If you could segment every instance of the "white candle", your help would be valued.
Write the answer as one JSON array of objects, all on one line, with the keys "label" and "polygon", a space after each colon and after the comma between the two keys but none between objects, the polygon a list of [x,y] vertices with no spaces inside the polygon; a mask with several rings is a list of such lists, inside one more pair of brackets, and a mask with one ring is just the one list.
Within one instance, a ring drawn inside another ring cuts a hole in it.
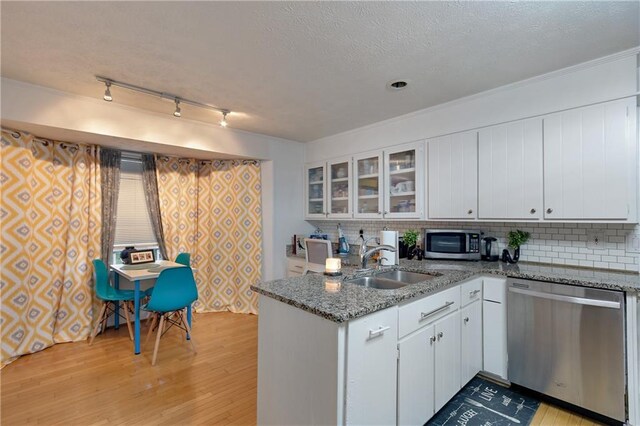
[{"label": "white candle", "polygon": [[325,289],[327,292],[334,293],[338,292],[340,290],[341,284],[340,280],[332,279],[327,279],[325,282]]},{"label": "white candle", "polygon": [[336,273],[340,272],[341,266],[341,260],[338,258],[328,258],[326,259],[325,268],[325,272],[328,273]]}]

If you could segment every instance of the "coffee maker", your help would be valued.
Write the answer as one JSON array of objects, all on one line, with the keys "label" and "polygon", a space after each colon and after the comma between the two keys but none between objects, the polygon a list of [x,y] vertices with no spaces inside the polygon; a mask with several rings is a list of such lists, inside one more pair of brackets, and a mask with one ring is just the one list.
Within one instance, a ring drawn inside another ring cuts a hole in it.
[{"label": "coffee maker", "polygon": [[481,247],[481,259],[487,261],[499,261],[499,255],[500,251],[498,245],[497,239],[491,236],[482,238]]}]

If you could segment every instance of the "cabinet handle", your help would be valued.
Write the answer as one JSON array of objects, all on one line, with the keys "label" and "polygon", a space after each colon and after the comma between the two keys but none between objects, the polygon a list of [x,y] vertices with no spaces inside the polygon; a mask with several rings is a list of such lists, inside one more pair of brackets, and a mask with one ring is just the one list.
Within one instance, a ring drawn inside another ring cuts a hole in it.
[{"label": "cabinet handle", "polygon": [[384,211],[384,213],[386,216],[389,212],[388,211]]},{"label": "cabinet handle", "polygon": [[381,336],[383,335],[385,331],[389,330],[391,328],[388,326],[381,326],[376,330],[369,330],[369,335],[368,339],[370,339]]},{"label": "cabinet handle", "polygon": [[473,212],[472,208],[471,210],[470,208],[468,211],[468,214],[472,214]]},{"label": "cabinet handle", "polygon": [[435,336],[431,336],[429,340],[431,346],[432,345],[433,345],[434,342],[435,344],[436,338]]},{"label": "cabinet handle", "polygon": [[378,215],[381,215],[382,213],[382,211],[378,211]]},{"label": "cabinet handle", "polygon": [[463,321],[465,322],[463,323],[468,323],[469,321],[469,317],[465,317]]},{"label": "cabinet handle", "polygon": [[469,292],[469,296],[472,297],[473,297],[478,294],[481,290],[477,289],[475,290],[473,290]]},{"label": "cabinet handle", "polygon": [[437,336],[438,337],[438,341],[442,339],[443,337],[443,332],[439,332]]},{"label": "cabinet handle", "polygon": [[426,313],[422,312],[421,313],[420,320],[418,321],[422,321],[430,316],[446,309],[450,306],[454,304],[454,301],[447,301],[444,305],[440,307]]},{"label": "cabinet handle", "polygon": [[534,208],[533,207],[530,211],[531,214],[535,214],[536,213],[536,209]]},{"label": "cabinet handle", "polygon": [[552,208],[548,208],[546,211],[546,213],[550,214],[551,212],[552,214],[553,210]]}]

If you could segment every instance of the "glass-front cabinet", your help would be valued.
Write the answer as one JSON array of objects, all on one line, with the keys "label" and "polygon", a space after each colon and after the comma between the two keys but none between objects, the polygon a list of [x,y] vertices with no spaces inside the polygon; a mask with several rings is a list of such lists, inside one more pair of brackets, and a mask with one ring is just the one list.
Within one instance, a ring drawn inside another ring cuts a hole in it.
[{"label": "glass-front cabinet", "polygon": [[352,161],[350,157],[334,160],[327,163],[329,174],[328,209],[328,218],[348,218],[352,217],[352,187],[351,183],[352,177]]},{"label": "glass-front cabinet", "polygon": [[383,156],[382,151],[361,154],[354,157],[354,185],[355,189],[354,204],[354,218],[382,218],[383,214],[383,205],[384,201],[382,187],[383,189]]},{"label": "glass-front cabinet", "polygon": [[305,216],[308,218],[313,218],[315,219],[327,217],[327,210],[325,204],[325,185],[326,181],[325,176],[326,165],[325,161],[320,163],[316,163],[305,165],[305,198],[306,202],[305,211]]},{"label": "glass-front cabinet", "polygon": [[385,150],[385,181],[386,185],[384,219],[395,218],[414,218],[418,219],[423,217],[424,181],[424,143],[413,144],[400,146],[395,149]]}]

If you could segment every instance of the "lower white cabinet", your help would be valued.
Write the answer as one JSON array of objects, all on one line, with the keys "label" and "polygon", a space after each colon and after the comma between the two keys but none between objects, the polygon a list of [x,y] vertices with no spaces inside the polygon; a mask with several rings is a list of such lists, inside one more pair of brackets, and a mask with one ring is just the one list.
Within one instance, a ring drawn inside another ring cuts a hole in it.
[{"label": "lower white cabinet", "polygon": [[459,322],[460,312],[454,312],[439,320],[435,323],[423,328],[401,340],[398,345],[399,354],[398,369],[398,425],[422,425],[450,400],[460,390],[460,327]]},{"label": "lower white cabinet", "polygon": [[305,259],[288,257],[287,260],[287,278],[303,275],[306,262]]},{"label": "lower white cabinet", "polygon": [[508,380],[507,328],[506,289],[506,279],[502,278],[493,278],[484,277],[483,296],[482,319],[483,327],[483,370],[496,376],[501,379]]},{"label": "lower white cabinet", "polygon": [[482,301],[478,300],[463,308],[460,315],[461,329],[461,374],[460,387],[466,385],[477,373],[483,369],[482,306]]},{"label": "lower white cabinet", "polygon": [[347,356],[346,411],[346,424],[364,425],[375,424],[382,424],[388,425],[396,423],[396,390],[397,372],[396,368],[398,335],[398,307],[392,307],[348,322]]}]

